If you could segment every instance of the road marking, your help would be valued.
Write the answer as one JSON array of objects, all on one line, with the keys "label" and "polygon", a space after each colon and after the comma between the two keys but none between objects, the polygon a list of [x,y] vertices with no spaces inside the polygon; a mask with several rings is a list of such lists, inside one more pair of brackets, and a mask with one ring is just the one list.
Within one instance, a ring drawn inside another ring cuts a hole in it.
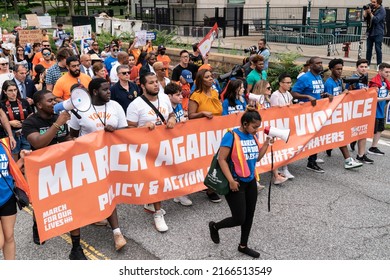
[{"label": "road marking", "polygon": [[[80,243],[83,249],[85,255],[88,259],[93,260],[111,260],[102,253],[94,247],[82,239],[80,239]],[[66,233],[59,236],[69,244],[72,245],[71,239],[69,233]],[[31,205],[28,207],[23,208],[23,210],[32,216],[33,214],[33,208]]]}]

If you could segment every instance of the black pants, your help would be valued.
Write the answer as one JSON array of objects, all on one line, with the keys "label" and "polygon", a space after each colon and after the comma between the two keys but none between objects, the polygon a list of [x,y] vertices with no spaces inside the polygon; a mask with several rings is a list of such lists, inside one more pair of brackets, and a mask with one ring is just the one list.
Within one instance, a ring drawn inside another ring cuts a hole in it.
[{"label": "black pants", "polygon": [[316,163],[317,158],[317,154],[312,154],[314,155],[310,155],[308,158],[308,162],[311,163]]},{"label": "black pants", "polygon": [[216,229],[228,228],[237,226],[241,226],[241,238],[240,245],[246,246],[248,241],[249,236],[253,221],[254,213],[255,211],[258,193],[257,189],[256,180],[254,179],[249,182],[245,182],[239,181],[240,185],[238,192],[234,192],[230,191],[225,197],[227,201],[232,214],[232,217],[227,218],[215,224]]}]

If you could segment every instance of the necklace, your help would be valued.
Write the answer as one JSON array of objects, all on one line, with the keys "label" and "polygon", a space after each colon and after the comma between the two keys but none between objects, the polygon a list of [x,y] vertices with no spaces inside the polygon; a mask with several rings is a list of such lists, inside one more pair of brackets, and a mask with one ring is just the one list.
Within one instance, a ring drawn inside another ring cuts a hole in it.
[{"label": "necklace", "polygon": [[104,126],[106,126],[106,117],[107,107],[107,103],[105,103],[104,106],[105,106],[104,115],[104,123],[97,111],[94,105],[92,104],[93,107],[95,112],[97,115],[100,121],[103,125]]}]

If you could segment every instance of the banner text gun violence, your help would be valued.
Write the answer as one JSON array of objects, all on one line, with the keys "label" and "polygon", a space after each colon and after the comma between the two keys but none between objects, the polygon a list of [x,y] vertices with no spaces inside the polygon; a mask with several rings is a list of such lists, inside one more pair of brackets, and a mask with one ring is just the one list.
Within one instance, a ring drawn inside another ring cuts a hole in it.
[{"label": "banner text gun violence", "polygon": [[78,154],[74,156],[68,161],[64,160],[52,165],[40,168],[38,173],[39,199],[44,199],[50,196],[88,184],[92,184],[100,180],[106,179],[108,175],[111,171],[128,172],[148,169],[149,165],[155,167],[168,166],[183,163],[195,159],[215,154],[219,147],[225,129],[210,131],[187,135],[160,141],[156,159],[151,159],[148,154],[149,144],[118,144],[104,147],[98,150],[94,151],[93,156],[89,153]]}]

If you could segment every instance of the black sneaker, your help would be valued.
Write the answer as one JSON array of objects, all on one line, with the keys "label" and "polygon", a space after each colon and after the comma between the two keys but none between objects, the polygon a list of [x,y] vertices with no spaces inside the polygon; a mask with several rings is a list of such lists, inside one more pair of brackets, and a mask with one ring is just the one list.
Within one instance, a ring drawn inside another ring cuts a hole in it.
[{"label": "black sneaker", "polygon": [[216,203],[217,203],[221,202],[221,198],[214,192],[210,193],[207,193],[207,195],[210,201]]},{"label": "black sneaker", "polygon": [[316,162],[308,162],[307,166],[306,168],[312,171],[319,173],[323,173],[325,172],[322,168],[318,166]]},{"label": "black sneaker", "polygon": [[367,154],[364,154],[364,155],[360,157],[361,156],[357,155],[356,159],[361,162],[364,163],[373,164],[374,162],[374,160],[370,159],[365,155]]},{"label": "black sneaker", "polygon": [[326,150],[326,154],[330,157],[331,157],[332,149],[328,149],[330,150]]},{"label": "black sneaker", "polygon": [[75,249],[72,248],[71,252],[69,256],[69,259],[72,260],[87,260],[86,256],[85,255],[81,246],[80,246]]},{"label": "black sneaker", "polygon": [[220,243],[220,239],[218,231],[215,227],[215,222],[211,221],[209,224],[210,236],[212,240],[215,244],[219,244]]},{"label": "black sneaker", "polygon": [[375,155],[379,155],[381,156],[385,154],[385,153],[381,151],[376,147],[372,147],[368,149],[368,153],[371,154]]},{"label": "black sneaker", "polygon": [[42,245],[46,243],[44,242],[42,242],[41,244],[38,231],[37,226],[35,223],[32,228],[33,234],[33,242],[37,245]]},{"label": "black sneaker", "polygon": [[355,151],[355,148],[357,141],[355,141],[351,143],[350,144],[351,151]]},{"label": "black sneaker", "polygon": [[254,258],[259,258],[261,254],[256,251],[247,247],[241,247],[239,244],[238,249],[238,251]]}]

